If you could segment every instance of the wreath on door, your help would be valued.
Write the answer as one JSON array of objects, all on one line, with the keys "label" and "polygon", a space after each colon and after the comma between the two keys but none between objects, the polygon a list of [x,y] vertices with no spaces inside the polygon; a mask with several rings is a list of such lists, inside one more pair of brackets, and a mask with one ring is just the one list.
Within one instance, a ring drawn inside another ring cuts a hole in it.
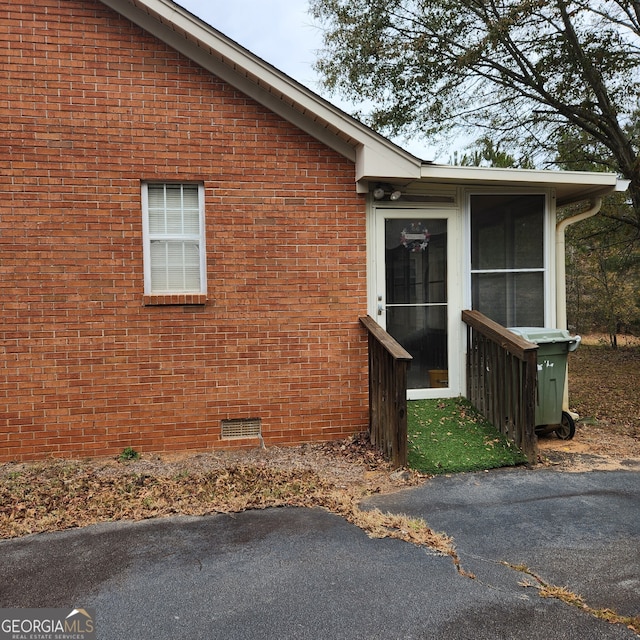
[{"label": "wreath on door", "polygon": [[430,234],[423,222],[413,222],[409,227],[402,230],[401,235],[401,243],[409,252],[418,252],[425,251],[428,247],[430,238]]}]

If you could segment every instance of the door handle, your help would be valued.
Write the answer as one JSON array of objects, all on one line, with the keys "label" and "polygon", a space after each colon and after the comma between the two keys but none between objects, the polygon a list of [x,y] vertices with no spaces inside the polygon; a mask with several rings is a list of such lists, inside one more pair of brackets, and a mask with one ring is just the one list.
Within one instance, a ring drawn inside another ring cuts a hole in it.
[{"label": "door handle", "polygon": [[385,309],[383,304],[380,301],[377,306],[377,313],[379,316],[382,315]]}]

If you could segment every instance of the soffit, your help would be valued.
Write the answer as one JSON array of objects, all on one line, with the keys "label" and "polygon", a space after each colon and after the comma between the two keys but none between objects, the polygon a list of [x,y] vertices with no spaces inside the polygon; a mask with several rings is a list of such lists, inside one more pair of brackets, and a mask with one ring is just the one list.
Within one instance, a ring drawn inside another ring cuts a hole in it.
[{"label": "soffit", "polygon": [[356,180],[366,179],[370,176],[377,175],[382,167],[392,177],[418,177],[422,161],[364,125],[181,7],[170,0],[100,0],[105,4],[214,74],[319,140],[356,164]]},{"label": "soffit", "polygon": [[614,174],[578,172],[542,171],[456,167],[422,161],[375,132],[170,0],[100,0],[105,4],[206,69],[355,163],[355,177],[360,191],[367,191],[369,182],[388,181],[406,185],[417,180],[424,183],[486,187],[554,188],[559,206],[616,191],[617,180]]},{"label": "soffit", "polygon": [[507,188],[542,189],[554,189],[558,207],[604,195],[613,191],[624,191],[626,187],[625,181],[618,181],[616,174],[596,172],[547,171],[539,170],[486,168],[480,167],[460,167],[432,164],[425,164],[422,168],[421,182],[426,183],[458,185],[471,187],[503,189]]}]

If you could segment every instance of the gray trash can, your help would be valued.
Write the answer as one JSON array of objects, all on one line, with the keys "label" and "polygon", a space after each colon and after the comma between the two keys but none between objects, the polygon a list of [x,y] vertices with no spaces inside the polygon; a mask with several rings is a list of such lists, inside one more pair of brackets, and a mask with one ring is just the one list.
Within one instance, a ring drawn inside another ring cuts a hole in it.
[{"label": "gray trash can", "polygon": [[577,350],[581,340],[580,336],[571,336],[568,331],[561,329],[548,329],[536,327],[516,327],[508,329],[528,341],[538,345],[537,358],[537,390],[535,418],[536,433],[540,434],[554,432],[560,439],[571,439],[575,433],[575,424],[571,415],[563,410],[563,403],[565,379],[568,353]]}]

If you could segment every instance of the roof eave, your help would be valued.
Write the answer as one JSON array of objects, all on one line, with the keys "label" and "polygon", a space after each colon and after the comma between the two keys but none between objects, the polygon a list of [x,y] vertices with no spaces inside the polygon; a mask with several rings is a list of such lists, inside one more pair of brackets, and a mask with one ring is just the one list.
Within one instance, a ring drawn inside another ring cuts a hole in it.
[{"label": "roof eave", "polygon": [[384,178],[419,178],[422,161],[338,108],[226,36],[171,0],[100,0],[105,4],[246,95],[250,97],[356,164],[355,181]]},{"label": "roof eave", "polygon": [[557,206],[563,206],[601,196],[617,191],[625,191],[627,185],[613,173],[566,171],[554,171],[473,167],[465,167],[431,164],[423,164],[421,176],[422,181],[444,184],[451,184],[471,186],[494,187],[554,188],[556,195]]},{"label": "roof eave", "polygon": [[359,192],[368,191],[368,183],[376,181],[407,183],[417,180],[445,184],[489,186],[555,187],[558,204],[563,205],[616,191],[616,175],[599,173],[538,171],[436,165],[421,160],[374,131],[226,36],[171,0],[100,0],[105,4],[210,72],[334,150],[355,164],[355,179]]}]

